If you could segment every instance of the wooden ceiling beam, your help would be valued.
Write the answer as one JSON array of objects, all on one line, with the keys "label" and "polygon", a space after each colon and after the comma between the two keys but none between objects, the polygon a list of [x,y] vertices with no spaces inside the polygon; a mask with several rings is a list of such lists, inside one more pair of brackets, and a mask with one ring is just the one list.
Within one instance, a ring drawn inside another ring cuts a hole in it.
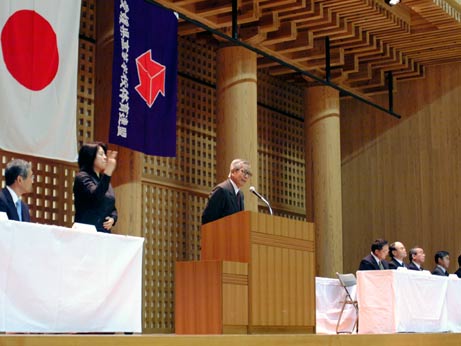
[{"label": "wooden ceiling beam", "polygon": [[[392,71],[398,80],[424,77],[424,65],[451,62],[461,60],[461,28],[461,24],[454,18],[453,13],[460,13],[444,9],[431,0],[405,0],[398,6],[390,7],[384,4],[383,0],[238,0],[239,13],[238,20],[240,38],[245,42],[293,66],[313,71],[321,77],[325,74],[325,62],[324,39],[329,36],[332,58],[333,78],[362,92],[376,92],[385,86],[385,81],[381,76],[388,71]],[[162,0],[158,2],[214,29],[229,33],[232,26],[231,2],[227,0]],[[299,82],[305,80],[288,68],[280,65],[268,58],[258,58],[258,68],[267,68],[270,73]],[[204,30],[181,20],[179,26],[179,35],[187,35],[198,34]],[[461,11],[461,6],[455,11]]]}]

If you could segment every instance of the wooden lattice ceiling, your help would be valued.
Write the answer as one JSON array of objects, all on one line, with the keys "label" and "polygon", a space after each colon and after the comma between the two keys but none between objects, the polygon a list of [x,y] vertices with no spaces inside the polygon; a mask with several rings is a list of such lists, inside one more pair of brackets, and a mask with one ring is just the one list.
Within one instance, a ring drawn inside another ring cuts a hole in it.
[{"label": "wooden lattice ceiling", "polygon": [[[383,0],[238,0],[238,9],[239,39],[263,51],[303,70],[325,79],[325,37],[329,36],[332,73],[331,78],[332,82],[361,94],[372,94],[387,90],[386,73],[392,70],[394,79],[401,80],[424,77],[424,68],[429,65],[461,61],[461,8],[456,0],[403,0],[399,5],[392,7],[385,4]],[[210,27],[230,34],[232,25],[232,0],[158,0],[157,2],[205,24]],[[258,61],[259,68],[265,68],[272,74],[288,80],[299,82],[305,80],[292,70],[261,56]],[[182,20],[179,27],[179,35],[202,35],[203,30],[195,25]]]}]

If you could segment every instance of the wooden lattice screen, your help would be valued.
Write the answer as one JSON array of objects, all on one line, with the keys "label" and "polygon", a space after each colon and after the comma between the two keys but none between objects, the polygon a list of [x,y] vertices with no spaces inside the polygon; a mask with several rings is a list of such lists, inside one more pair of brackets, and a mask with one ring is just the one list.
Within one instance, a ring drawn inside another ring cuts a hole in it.
[{"label": "wooden lattice screen", "polygon": [[305,220],[305,173],[303,108],[302,89],[271,77],[264,73],[258,73],[258,141],[259,189],[270,201],[276,215]]},{"label": "wooden lattice screen", "polygon": [[84,143],[92,141],[94,137],[94,108],[95,82],[95,58],[96,54],[95,47],[96,16],[95,12],[96,0],[82,0],[82,6],[80,28],[79,53],[79,69],[77,95],[78,95],[77,112],[77,132],[78,148]]}]

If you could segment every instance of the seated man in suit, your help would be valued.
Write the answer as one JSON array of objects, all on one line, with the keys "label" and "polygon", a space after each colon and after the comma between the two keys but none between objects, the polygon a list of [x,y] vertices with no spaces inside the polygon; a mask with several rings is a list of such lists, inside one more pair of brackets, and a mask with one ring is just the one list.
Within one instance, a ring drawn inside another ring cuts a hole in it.
[{"label": "seated man in suit", "polygon": [[461,255],[459,255],[458,258],[458,263],[459,267],[454,274],[456,274],[460,279],[461,277]]},{"label": "seated man in suit", "polygon": [[421,271],[424,270],[422,266],[425,260],[425,254],[423,249],[419,247],[415,246],[414,248],[410,249],[409,258],[410,262],[407,268],[411,270]]},{"label": "seated man in suit", "polygon": [[438,251],[435,255],[435,260],[436,266],[432,272],[433,275],[445,276],[449,276],[448,269],[450,261],[449,258],[449,253],[446,251],[441,250],[443,251]]},{"label": "seated man in suit", "polygon": [[389,246],[387,241],[382,239],[377,239],[372,243],[371,248],[371,253],[367,256],[361,260],[358,270],[380,270],[389,269],[388,263],[385,259],[389,251]]},{"label": "seated man in suit", "polygon": [[209,199],[202,215],[202,225],[244,210],[244,197],[242,192],[240,192],[240,188],[243,187],[252,175],[249,162],[241,159],[234,159],[231,164],[228,179],[216,186],[210,194]]},{"label": "seated man in suit", "polygon": [[31,166],[31,163],[20,159],[15,159],[8,163],[5,169],[5,181],[6,187],[0,191],[0,211],[6,212],[9,219],[19,221],[30,222],[30,215],[28,205],[21,200],[21,195],[32,192],[32,186],[34,178]]},{"label": "seated man in suit", "polygon": [[396,269],[400,267],[406,268],[406,264],[402,261],[407,257],[407,253],[404,245],[400,242],[396,241],[396,242],[392,243],[389,248],[389,256],[391,257],[391,261],[389,263],[389,269]]}]

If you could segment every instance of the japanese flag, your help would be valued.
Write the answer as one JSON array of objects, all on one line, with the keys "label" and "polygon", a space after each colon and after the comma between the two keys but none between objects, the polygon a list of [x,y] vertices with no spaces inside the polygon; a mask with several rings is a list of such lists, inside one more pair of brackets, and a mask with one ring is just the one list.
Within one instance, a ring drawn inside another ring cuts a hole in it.
[{"label": "japanese flag", "polygon": [[0,149],[36,156],[68,161],[75,161],[77,156],[76,122],[78,54],[78,46],[81,0],[0,0]]}]

